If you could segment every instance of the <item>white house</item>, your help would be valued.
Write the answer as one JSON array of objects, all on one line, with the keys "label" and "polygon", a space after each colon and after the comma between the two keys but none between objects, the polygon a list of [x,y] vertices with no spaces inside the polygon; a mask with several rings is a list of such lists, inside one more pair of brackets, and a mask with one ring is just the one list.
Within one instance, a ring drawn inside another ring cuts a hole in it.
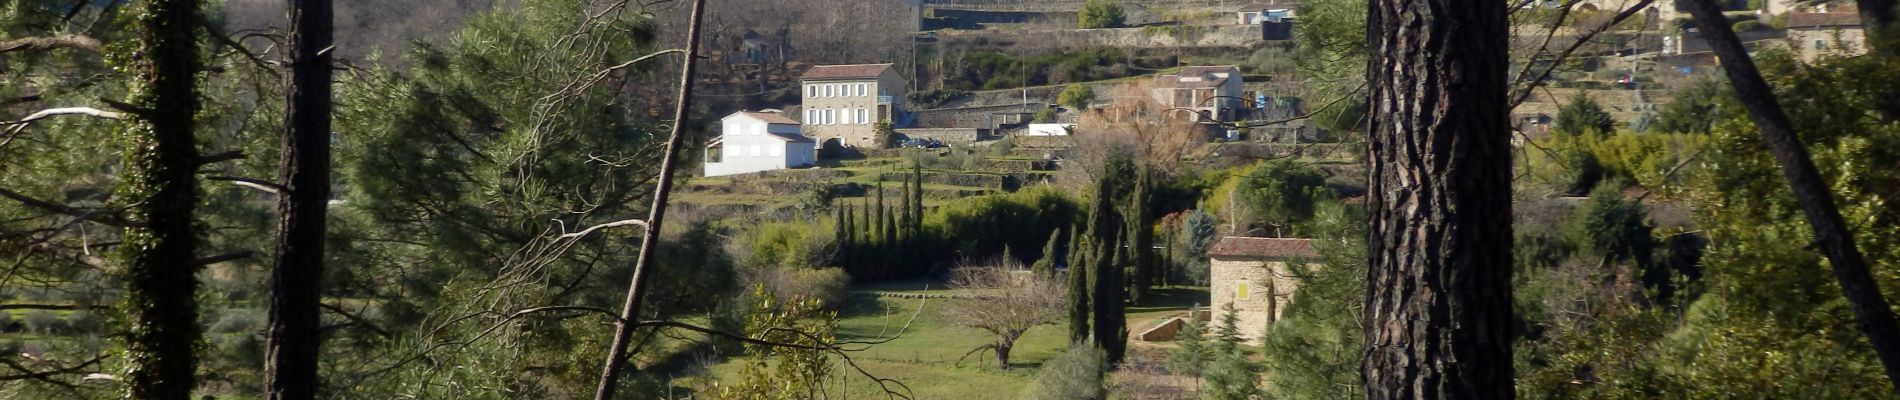
[{"label": "white house", "polygon": [[815,141],[802,135],[800,123],[775,112],[751,112],[741,111],[721,119],[721,135],[707,145],[704,156],[705,176],[722,176],[762,171],[811,166],[815,161]]},{"label": "white house", "polygon": [[1152,89],[1155,100],[1166,107],[1189,110],[1200,113],[1213,120],[1220,121],[1232,121],[1238,117],[1238,110],[1244,106],[1243,78],[1237,65],[1221,66],[1191,66],[1182,68],[1177,74],[1157,76]]},{"label": "white house", "polygon": [[1076,126],[1074,123],[1032,123],[1028,125],[1024,136],[1069,136]]},{"label": "white house", "polygon": [[1211,318],[1218,320],[1227,304],[1232,304],[1236,310],[1237,326],[1246,327],[1240,330],[1243,338],[1258,344],[1265,327],[1277,322],[1285,312],[1301,282],[1292,269],[1294,265],[1303,263],[1307,268],[1322,268],[1319,264],[1311,263],[1319,258],[1311,239],[1240,237],[1224,237],[1208,250],[1210,270],[1210,308],[1214,313]]}]

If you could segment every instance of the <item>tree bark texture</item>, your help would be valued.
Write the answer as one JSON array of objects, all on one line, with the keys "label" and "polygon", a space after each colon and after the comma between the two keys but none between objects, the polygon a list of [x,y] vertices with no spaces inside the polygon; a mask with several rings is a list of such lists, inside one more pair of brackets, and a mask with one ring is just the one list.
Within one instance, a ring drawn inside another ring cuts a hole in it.
[{"label": "tree bark texture", "polygon": [[1367,31],[1371,52],[1368,66],[1370,125],[1369,283],[1365,319],[1367,345],[1363,368],[1369,399],[1512,399],[1513,371],[1509,326],[1511,315],[1511,155],[1506,76],[1508,66],[1506,7],[1488,7],[1452,0],[1374,0],[1369,7]]},{"label": "tree bark texture", "polygon": [[128,288],[125,301],[130,325],[125,333],[127,370],[124,377],[130,399],[187,400],[195,387],[196,355],[201,337],[196,300],[199,266],[194,255],[200,239],[193,227],[193,212],[200,199],[195,174],[198,158],[194,134],[194,117],[199,108],[196,81],[201,65],[198,43],[199,3],[195,0],[152,0],[134,12],[137,45],[129,69],[133,76],[130,101],[144,110],[135,114],[126,128],[127,151],[124,157],[126,170],[120,197],[130,203],[130,215],[144,224],[126,228],[122,249]]},{"label": "tree bark texture", "polygon": [[666,143],[652,203],[641,240],[640,250],[633,269],[623,306],[615,325],[614,337],[599,378],[594,400],[613,400],[619,376],[624,367],[633,332],[638,326],[643,290],[655,259],[662,226],[675,171],[679,162],[693,91],[693,79],[699,56],[698,48],[706,0],[695,0],[692,5],[678,89],[678,96],[668,139]]},{"label": "tree bark texture", "polygon": [[314,400],[318,387],[318,353],[321,345],[319,311],[325,252],[324,248],[327,206],[330,195],[332,76],[330,50],[332,39],[332,5],[330,0],[293,0],[289,7],[291,53],[285,132],[279,176],[286,190],[279,195],[276,252],[272,272],[269,316],[266,334],[265,388],[270,400]]},{"label": "tree bark texture", "polygon": [[1716,54],[1740,100],[1761,132],[1767,148],[1776,159],[1790,185],[1795,198],[1814,233],[1814,246],[1819,248],[1827,258],[1847,300],[1885,369],[1890,384],[1900,391],[1900,328],[1870,271],[1870,267],[1857,245],[1834,201],[1832,194],[1797,135],[1791,121],[1723,16],[1719,6],[1709,0],[1690,0],[1691,13]]}]

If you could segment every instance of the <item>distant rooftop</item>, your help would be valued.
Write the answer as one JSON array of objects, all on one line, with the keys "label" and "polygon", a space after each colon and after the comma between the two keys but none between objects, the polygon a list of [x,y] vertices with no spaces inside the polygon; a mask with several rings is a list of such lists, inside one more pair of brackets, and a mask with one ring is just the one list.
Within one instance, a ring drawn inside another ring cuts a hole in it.
[{"label": "distant rooftop", "polygon": [[891,69],[893,64],[886,63],[884,64],[829,65],[816,66],[805,72],[799,79],[804,80],[836,80],[859,79],[874,79],[881,75],[887,70]]},{"label": "distant rooftop", "polygon": [[1184,67],[1176,74],[1159,76],[1156,81],[1156,86],[1160,88],[1196,88],[1219,87],[1229,79],[1240,79],[1238,66],[1228,65],[1223,66],[1194,66]]},{"label": "distant rooftop", "polygon": [[780,113],[745,111],[740,112],[740,113],[760,120],[769,124],[779,124],[800,125],[800,122],[789,118]]},{"label": "distant rooftop", "polygon": [[1307,258],[1316,258],[1318,254],[1313,245],[1313,239],[1242,237],[1224,237],[1208,250],[1207,254],[1213,256],[1263,258],[1272,259]]},{"label": "distant rooftop", "polygon": [[1786,26],[1790,28],[1850,27],[1857,27],[1862,24],[1858,13],[1846,12],[1812,13],[1796,12],[1789,14]]}]

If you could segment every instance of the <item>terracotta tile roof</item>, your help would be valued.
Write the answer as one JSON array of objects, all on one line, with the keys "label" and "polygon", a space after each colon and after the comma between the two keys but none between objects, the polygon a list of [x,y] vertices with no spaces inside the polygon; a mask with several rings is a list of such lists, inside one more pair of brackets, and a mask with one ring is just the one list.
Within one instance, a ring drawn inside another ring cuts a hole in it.
[{"label": "terracotta tile roof", "polygon": [[746,111],[742,111],[741,113],[770,124],[779,124],[800,125],[800,122],[789,118],[779,113],[756,112]]},{"label": "terracotta tile roof", "polygon": [[1313,258],[1319,256],[1310,239],[1275,238],[1241,237],[1224,237],[1207,251],[1210,256],[1266,258],[1273,259],[1302,258]]},{"label": "terracotta tile roof", "polygon": [[1858,14],[1845,12],[1815,13],[1805,13],[1797,12],[1789,14],[1786,26],[1790,28],[1842,27],[1856,27],[1862,24]]},{"label": "terracotta tile roof", "polygon": [[891,68],[893,64],[884,64],[831,65],[815,66],[801,75],[800,80],[831,80],[854,79],[875,79],[885,71]]}]

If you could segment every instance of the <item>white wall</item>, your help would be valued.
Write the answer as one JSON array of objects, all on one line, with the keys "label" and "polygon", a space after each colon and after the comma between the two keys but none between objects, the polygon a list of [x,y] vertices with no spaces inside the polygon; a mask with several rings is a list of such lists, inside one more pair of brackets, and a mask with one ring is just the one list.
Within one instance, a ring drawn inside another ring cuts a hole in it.
[{"label": "white wall", "polygon": [[708,158],[704,164],[704,176],[722,176],[788,168],[811,166],[815,161],[814,143],[809,141],[788,141],[767,132],[798,134],[798,125],[780,124],[768,124],[744,114],[734,114],[721,120],[721,133],[722,149],[719,160]]}]

